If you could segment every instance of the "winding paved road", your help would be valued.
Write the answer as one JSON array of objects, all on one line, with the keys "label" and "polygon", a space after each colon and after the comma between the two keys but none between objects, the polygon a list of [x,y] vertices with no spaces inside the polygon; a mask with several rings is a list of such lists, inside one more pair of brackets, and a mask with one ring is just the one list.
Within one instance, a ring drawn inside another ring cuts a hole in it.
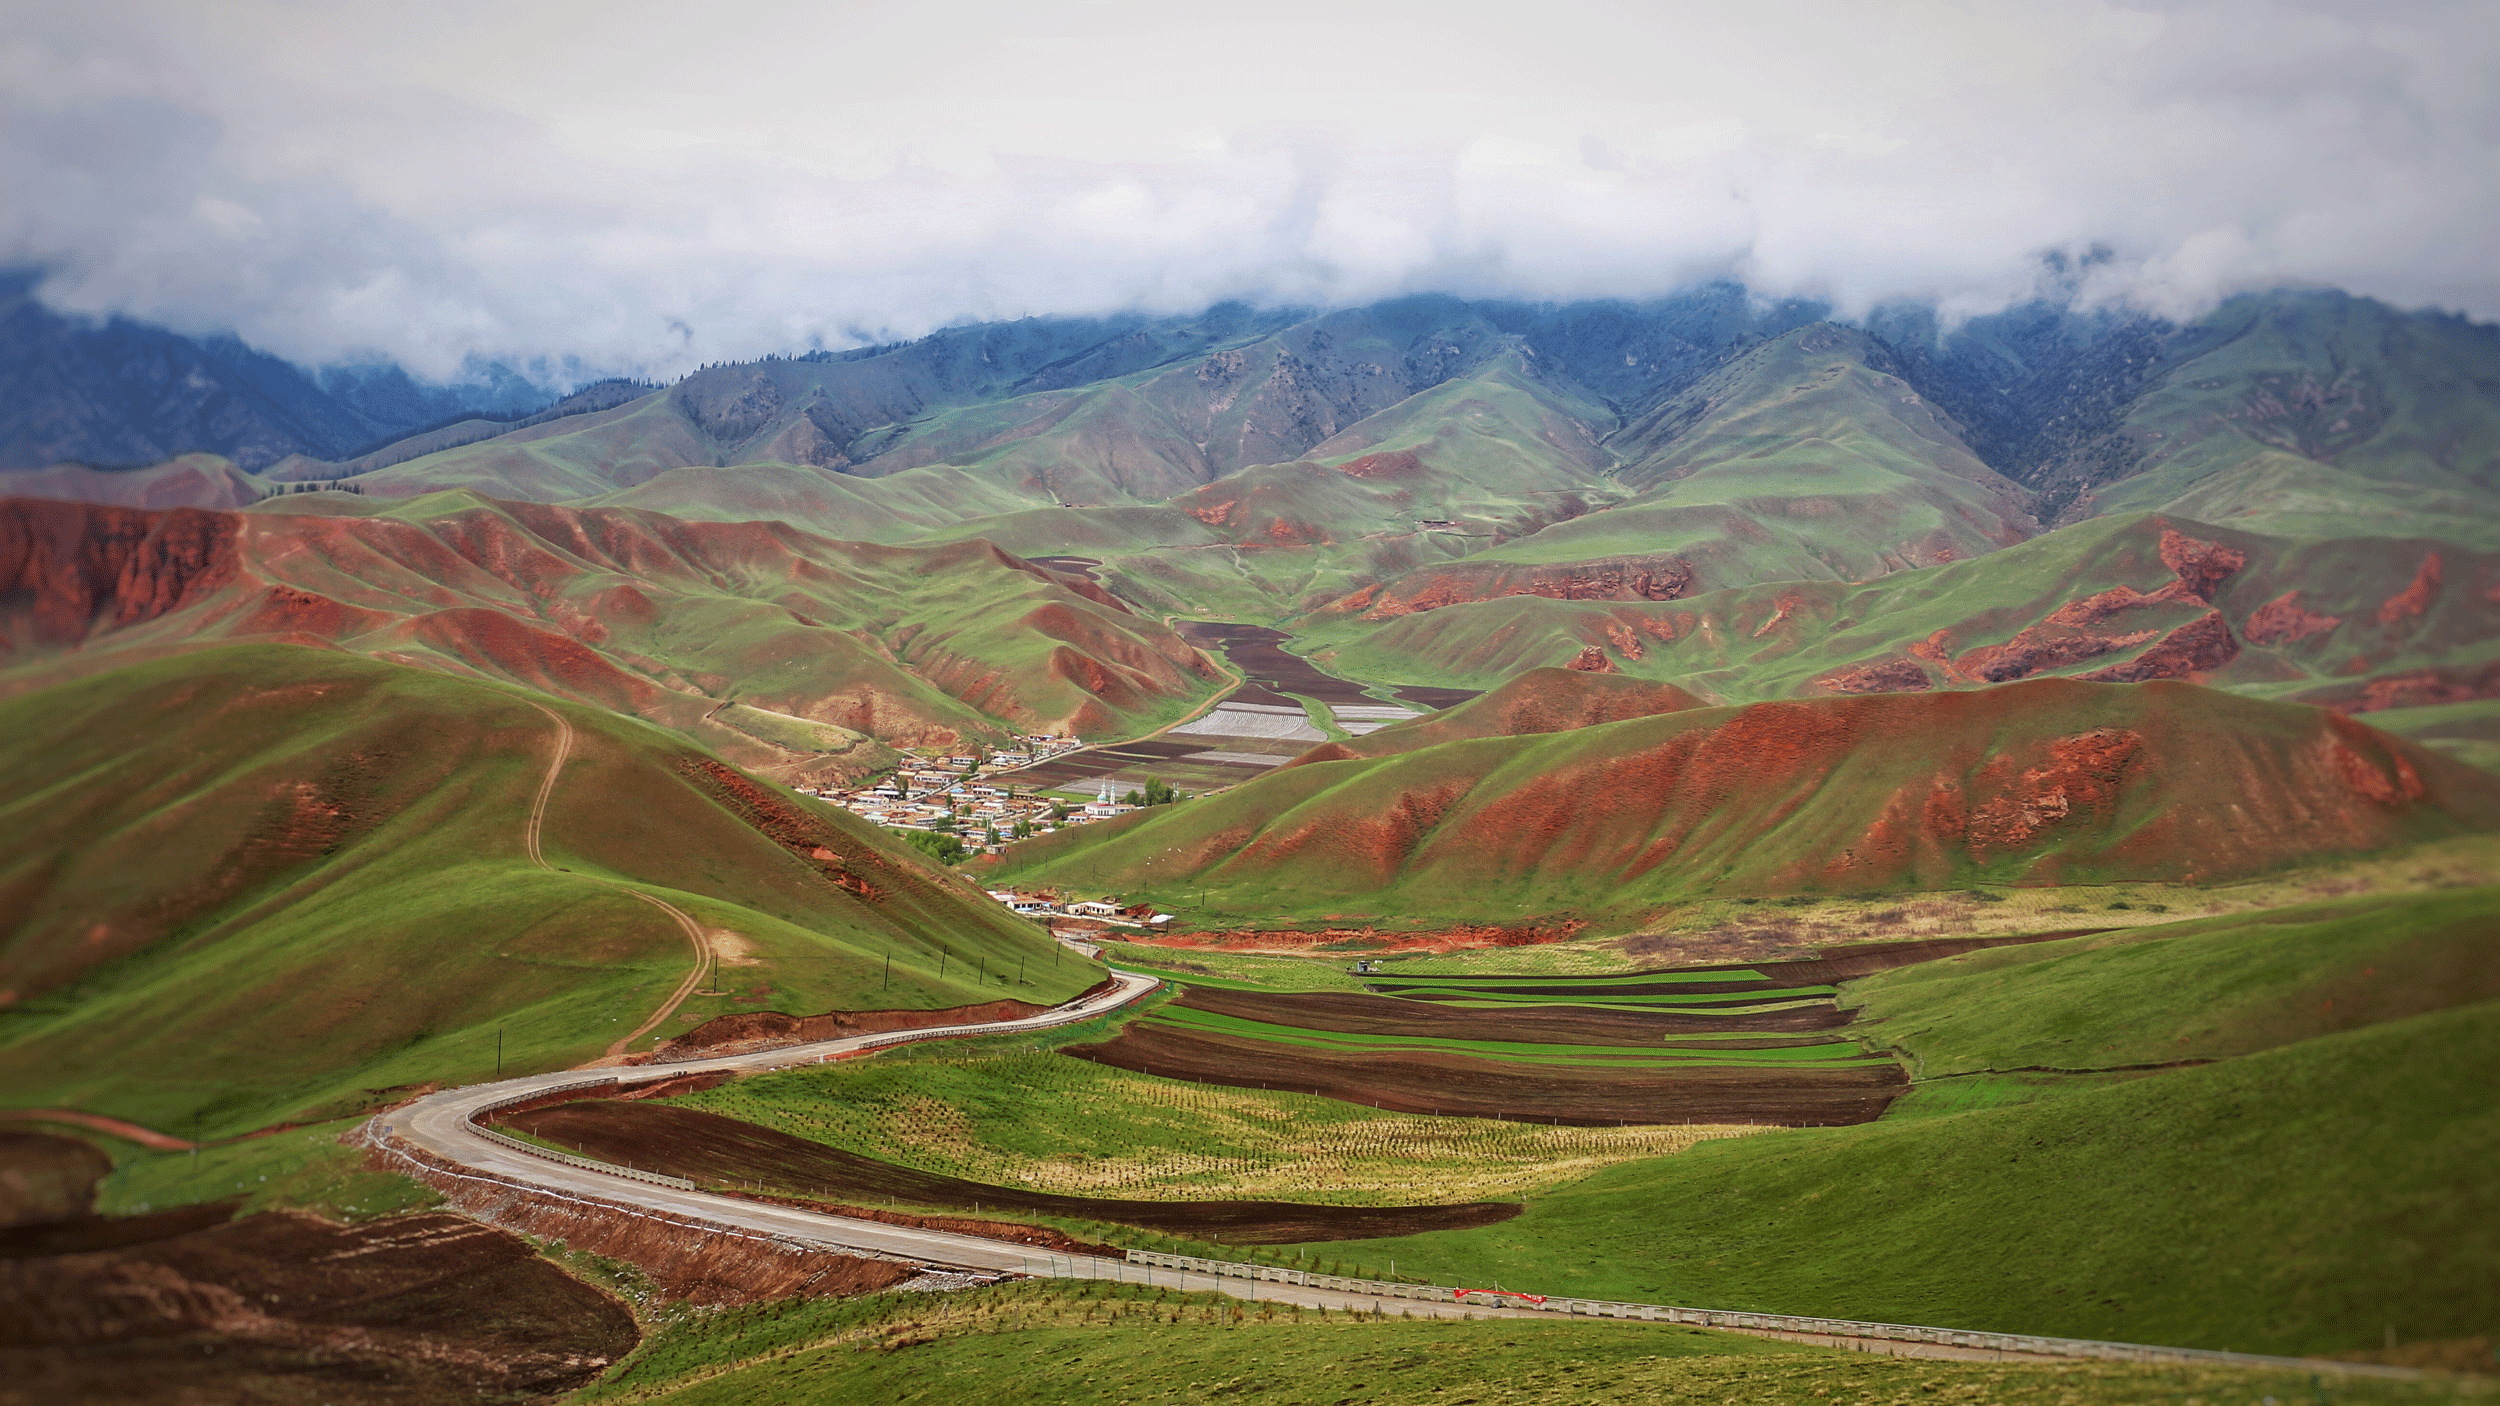
[{"label": "winding paved road", "polygon": [[[565,1196],[591,1197],[814,1247],[960,1270],[1055,1277],[1107,1278],[1333,1309],[1371,1309],[1373,1298],[1339,1291],[1200,1274],[1043,1252],[1014,1242],[892,1225],[652,1183],[524,1153],[491,1137],[472,1120],[483,1111],[607,1075],[565,1070],[442,1091],[377,1117],[367,1126],[378,1147],[403,1144],[473,1174]],[[1039,1030],[1090,1019],[1127,1005],[1161,985],[1156,978],[1114,970],[1115,986],[1029,1018],[850,1037],[741,1055],[615,1070],[613,1075],[628,1085],[713,1071],[747,1073],[827,1061],[862,1050],[912,1040]],[[1509,1315],[1513,1310],[1383,1299],[1379,1306],[1420,1316]],[[1518,1317],[1551,1317],[1519,1309]]]},{"label": "winding paved road", "polygon": [[[652,1181],[525,1152],[478,1127],[474,1118],[492,1108],[609,1077],[628,1085],[707,1072],[746,1073],[826,1061],[879,1046],[926,1039],[1040,1030],[1094,1018],[1136,1001],[1162,984],[1152,977],[1112,969],[1114,985],[1029,1018],[866,1035],[668,1065],[630,1066],[596,1074],[566,1070],[443,1091],[374,1118],[366,1128],[375,1147],[404,1156],[410,1147],[462,1172],[563,1197],[585,1197],[817,1248],[981,1273],[1112,1279],[1312,1307],[1436,1317],[1555,1317],[1547,1311],[1373,1296],[1362,1292],[1241,1278],[1046,1252],[1018,1243],[813,1212]],[[1821,1320],[1711,1324],[1725,1331],[1901,1356],[1999,1361],[2011,1355],[2118,1357],[2318,1368],[2388,1376],[2417,1376],[2409,1370],[2173,1349]],[[523,845],[532,861],[548,869],[539,844],[544,813],[573,741],[571,726],[551,710],[541,708],[559,729],[556,752],[526,820]],[[673,1011],[704,973],[705,946],[700,927],[685,913],[649,895],[595,878],[675,916],[698,950],[696,970],[637,1035]],[[609,1051],[620,1056],[631,1036]],[[1760,1321],[1776,1315],[1732,1315]]]},{"label": "winding paved road", "polygon": [[[842,1250],[984,1272],[1029,1272],[1030,1247],[951,1233],[912,1229],[640,1181],[522,1153],[484,1133],[473,1120],[481,1111],[605,1075],[566,1070],[443,1091],[376,1118],[370,1126],[380,1142],[401,1141],[451,1164],[502,1180],[556,1192],[638,1205],[720,1225]],[[859,1036],[710,1059],[619,1069],[613,1075],[630,1084],[708,1072],[752,1072],[827,1061],[868,1048],[916,1039],[1040,1030],[1100,1016],[1136,1000],[1161,984],[1150,977],[1115,972],[1116,985],[1030,1018]]]}]

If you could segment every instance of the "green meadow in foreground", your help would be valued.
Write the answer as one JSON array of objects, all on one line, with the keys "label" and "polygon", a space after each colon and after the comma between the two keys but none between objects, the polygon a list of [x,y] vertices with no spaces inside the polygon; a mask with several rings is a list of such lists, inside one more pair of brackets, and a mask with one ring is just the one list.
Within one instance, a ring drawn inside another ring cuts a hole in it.
[{"label": "green meadow in foreground", "polygon": [[2289,1372],[2087,1363],[2014,1364],[1883,1357],[1668,1325],[1510,1319],[1466,1322],[1384,1320],[1122,1285],[1039,1282],[940,1296],[894,1294],[853,1301],[796,1301],[711,1313],[682,1311],[598,1385],[574,1399],[586,1403],[960,1403],[1200,1402],[1233,1399],[1315,1406],[1374,1401],[1643,1402],[2022,1401],[2078,1406],[2147,1402],[2427,1402],[2453,1399],[2452,1386]]},{"label": "green meadow in foreground", "polygon": [[2491,1069],[2500,1068],[2500,1001],[2485,1001],[2195,1067],[2083,1088],[2052,1099],[1845,1128],[1792,1130],[1700,1146],[1674,1158],[1623,1165],[1535,1199],[1518,1219],[1491,1227],[1329,1247],[1364,1262],[1394,1253],[1405,1270],[1446,1283],[1498,1280],[1552,1293],[2278,1353],[2356,1351],[2380,1346],[2391,1329],[2410,1342],[2464,1338],[2490,1331],[2490,1300],[2461,1289],[2500,1282],[2500,1223],[2490,1168],[2500,1164],[2500,1106],[2491,1097]]},{"label": "green meadow in foreground", "polygon": [[2345,899],[1977,952],[1882,973],[1851,983],[1842,1003],[1860,1008],[1853,1034],[1906,1055],[1919,1079],[2019,1070],[2098,1070],[2225,1058],[2500,995],[2500,887],[2474,887],[2419,895]]}]

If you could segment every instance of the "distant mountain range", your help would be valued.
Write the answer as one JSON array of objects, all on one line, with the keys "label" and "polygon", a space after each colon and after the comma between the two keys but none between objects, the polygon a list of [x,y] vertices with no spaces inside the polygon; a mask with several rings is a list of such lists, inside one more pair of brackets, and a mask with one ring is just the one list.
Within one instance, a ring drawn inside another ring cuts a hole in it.
[{"label": "distant mountain range", "polygon": [[[197,623],[228,639],[286,619],[361,651],[478,634],[482,622],[423,611],[502,610],[528,628],[507,640],[595,649],[612,679],[558,693],[659,699],[662,713],[763,688],[770,707],[897,745],[1051,725],[1120,733],[1195,699],[1206,685],[1193,656],[1144,622],[1180,617],[1275,625],[1321,665],[1361,682],[1487,689],[1527,668],[1564,665],[1680,684],[1711,702],[1983,687],[2027,678],[2178,679],[2375,715],[2459,756],[2500,762],[2500,329],[2324,290],[2246,295],[2188,324],[2039,303],[1944,328],[1930,311],[1894,308],[1845,324],[1824,308],[1716,284],[1652,302],[1537,305],[1424,295],[1331,312],[1224,305],[1190,317],[1055,318],[970,326],[891,346],[708,367],[665,388],[611,380],[521,415],[518,398],[375,445],[370,431],[452,403],[395,372],[308,374],[242,348],[125,323],[73,324],[16,291],[4,321],[12,457],[30,465],[75,442],[92,463],[215,447],[133,471],[57,466],[0,480],[22,496],[276,515],[218,532],[250,565]],[[669,617],[731,609],[763,639],[841,619],[856,668],[751,680]],[[926,580],[1027,622],[967,650],[936,650],[922,609],[780,584],[789,573],[866,582]],[[15,639],[21,662],[92,642],[156,648],[196,629],[97,586],[63,623]],[[62,561],[102,561],[171,519],[79,519],[92,541],[1,574],[58,617]],[[569,566],[575,583],[522,581],[498,548],[459,536],[452,556],[397,544],[450,523],[495,523]],[[784,523],[787,533],[724,577],[703,524]],[[1081,566],[1099,597],[1041,606],[1023,557]],[[408,587],[333,560],[348,537],[369,557]],[[35,543],[71,528],[36,513],[8,540]],[[513,657],[490,671],[515,680],[572,676]]]},{"label": "distant mountain range", "polygon": [[483,368],[478,378],[457,386],[426,385],[391,365],[304,370],[229,337],[198,339],[119,317],[99,322],[57,313],[34,297],[36,277],[21,271],[0,273],[0,469],[40,468],[65,462],[107,469],[150,465],[192,452],[217,454],[253,471],[295,455],[326,459],[347,458],[448,419],[480,413],[511,418],[547,405],[550,393],[500,366]]}]

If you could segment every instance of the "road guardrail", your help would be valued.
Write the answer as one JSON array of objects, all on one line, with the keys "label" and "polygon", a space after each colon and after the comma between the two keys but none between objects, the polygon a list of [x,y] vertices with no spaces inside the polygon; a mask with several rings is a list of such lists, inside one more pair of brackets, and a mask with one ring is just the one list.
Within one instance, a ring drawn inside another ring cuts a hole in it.
[{"label": "road guardrail", "polygon": [[688,1192],[699,1188],[691,1180],[588,1158],[527,1142],[477,1122],[479,1118],[514,1105],[584,1089],[617,1087],[622,1081],[612,1075],[528,1090],[475,1109],[467,1119],[471,1131],[505,1148],[552,1162]]},{"label": "road guardrail", "polygon": [[1287,1283],[1379,1299],[1415,1300],[1543,1311],[1574,1316],[1668,1322],[1687,1325],[1929,1344],[2024,1355],[2221,1366],[2290,1368],[2409,1379],[2421,1375],[2416,1369],[2269,1355],[1741,1311],[1704,1309],[1531,1294],[1495,1288],[1469,1288],[1360,1279],[1286,1268],[1131,1249],[1125,1253],[1127,1263],[1226,1277]]}]

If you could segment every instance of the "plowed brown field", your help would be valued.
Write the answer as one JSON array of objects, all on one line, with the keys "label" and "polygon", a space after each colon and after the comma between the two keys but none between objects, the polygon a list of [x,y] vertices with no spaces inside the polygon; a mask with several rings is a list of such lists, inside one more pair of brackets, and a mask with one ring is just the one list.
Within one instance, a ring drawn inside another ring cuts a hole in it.
[{"label": "plowed brown field", "polygon": [[[1293,694],[1332,704],[1364,704],[1377,702],[1354,683],[1322,672],[1301,657],[1283,649],[1286,633],[1262,626],[1182,620],[1176,630],[1184,640],[1203,651],[1220,649],[1246,677],[1246,688],[1231,696],[1239,701],[1287,703],[1291,700],[1273,694]],[[1269,691],[1270,697],[1254,696]]]},{"label": "plowed brown field", "polygon": [[713,1113],[661,1105],[603,1100],[568,1104],[520,1114],[509,1125],[596,1158],[715,1184],[761,1183],[761,1190],[833,1199],[1048,1215],[1122,1224],[1237,1245],[1384,1237],[1497,1223],[1519,1213],[1515,1204],[1481,1202],[1447,1206],[1355,1207],[1257,1201],[1174,1202],[1087,1198],[998,1187],[885,1163]]},{"label": "plowed brown field", "polygon": [[126,1220],[75,1222],[42,1246],[21,1245],[0,1263],[0,1402],[226,1401],[408,1403],[548,1397],[584,1386],[635,1345],[639,1333],[625,1305],[564,1273],[514,1234],[435,1212],[342,1227],[296,1212],[221,1221],[229,1208],[211,1207],[219,1223],[202,1225],[199,1207]]}]

